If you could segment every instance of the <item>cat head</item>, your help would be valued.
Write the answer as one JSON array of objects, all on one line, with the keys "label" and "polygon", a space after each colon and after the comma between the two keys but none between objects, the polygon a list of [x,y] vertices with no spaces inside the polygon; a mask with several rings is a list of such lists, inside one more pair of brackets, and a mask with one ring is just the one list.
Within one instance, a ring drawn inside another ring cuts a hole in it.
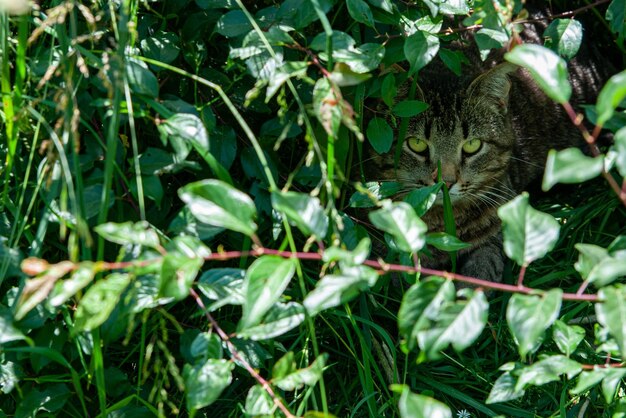
[{"label": "cat head", "polygon": [[508,108],[512,83],[511,76],[518,68],[506,62],[470,80],[464,80],[449,73],[443,73],[437,69],[424,73],[420,79],[417,98],[429,104],[427,110],[410,121],[406,136],[403,140],[401,154],[396,170],[393,151],[384,157],[383,177],[401,182],[407,190],[432,185],[438,181],[438,161],[441,165],[441,178],[448,186],[452,202],[458,204],[464,202],[469,204],[481,200],[485,202],[503,200],[495,197],[501,183],[505,181],[508,166],[515,140]]}]

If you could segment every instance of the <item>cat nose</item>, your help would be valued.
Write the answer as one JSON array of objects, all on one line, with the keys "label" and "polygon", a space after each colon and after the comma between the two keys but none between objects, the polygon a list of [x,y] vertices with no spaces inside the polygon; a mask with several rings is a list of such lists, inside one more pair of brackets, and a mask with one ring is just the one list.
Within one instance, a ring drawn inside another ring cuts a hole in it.
[{"label": "cat nose", "polygon": [[[454,173],[447,172],[447,170],[443,169],[442,172],[442,180],[446,185],[449,190],[457,181],[456,175],[454,175]],[[438,171],[436,168],[431,174],[433,180],[436,184],[438,177]]]}]

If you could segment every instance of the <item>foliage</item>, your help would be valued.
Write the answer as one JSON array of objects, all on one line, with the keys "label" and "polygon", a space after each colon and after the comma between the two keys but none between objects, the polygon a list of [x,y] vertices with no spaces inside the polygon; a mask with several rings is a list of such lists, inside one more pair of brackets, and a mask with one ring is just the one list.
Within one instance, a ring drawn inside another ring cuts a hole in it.
[{"label": "foliage", "polygon": [[[619,416],[625,411],[623,358],[626,354],[626,193],[625,71],[613,76],[587,110],[588,125],[583,124],[571,104],[567,65],[588,35],[612,42],[610,53],[624,60],[624,0],[590,8],[568,2],[551,2],[577,12],[552,19],[544,33],[545,45],[518,44],[521,25],[527,15],[521,1],[283,0],[279,1],[207,0],[79,2],[75,0],[33,3],[0,0],[0,158],[0,296],[0,415],[131,416],[306,416],[439,417],[464,416]],[[449,219],[446,231],[428,231],[421,219],[442,192],[451,217],[445,184],[408,191],[400,201],[389,199],[401,190],[397,182],[358,183],[367,167],[363,146],[386,153],[406,131],[410,119],[429,108],[415,96],[420,71],[437,55],[459,76],[467,59],[448,45],[469,32],[484,58],[493,48],[507,48],[506,60],[528,69],[545,94],[562,105],[590,147],[550,152],[542,186],[551,196],[521,195],[500,208],[510,278],[518,283],[498,283],[420,267],[419,257],[433,247],[452,254],[467,246],[455,237],[454,222]],[[391,109],[389,118],[367,114],[377,101]],[[613,143],[600,147],[601,128],[615,134]],[[410,85],[407,98],[395,101],[405,81]],[[390,248],[385,260],[377,260],[383,244]],[[461,281],[476,288],[456,288]]]}]

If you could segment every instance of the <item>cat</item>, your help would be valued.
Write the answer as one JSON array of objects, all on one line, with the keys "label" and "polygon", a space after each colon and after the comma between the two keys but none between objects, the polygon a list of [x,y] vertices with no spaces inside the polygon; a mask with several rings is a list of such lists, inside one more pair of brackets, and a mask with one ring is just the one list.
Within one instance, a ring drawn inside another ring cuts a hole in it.
[{"label": "cat", "polygon": [[[397,165],[392,151],[387,154],[373,156],[377,178],[400,182],[406,190],[433,185],[437,180],[437,162],[441,160],[441,179],[447,184],[453,208],[458,238],[472,246],[458,252],[457,272],[463,275],[501,282],[505,260],[502,248],[501,224],[496,210],[542,176],[548,150],[584,145],[583,137],[562,108],[543,93],[526,70],[502,61],[503,51],[498,51],[483,63],[473,43],[461,43],[452,47],[463,52],[469,59],[469,64],[463,67],[462,76],[458,77],[437,58],[419,72],[416,98],[430,104],[426,111],[411,119]],[[569,62],[571,84],[573,88],[572,103],[593,102],[605,76],[601,75],[597,67],[579,58]],[[439,196],[433,207],[422,217],[430,231],[444,231],[442,200]],[[450,261],[447,253],[433,249],[431,257],[421,256],[422,266],[441,269],[450,269]],[[531,27],[525,39],[537,38],[537,28]]]}]

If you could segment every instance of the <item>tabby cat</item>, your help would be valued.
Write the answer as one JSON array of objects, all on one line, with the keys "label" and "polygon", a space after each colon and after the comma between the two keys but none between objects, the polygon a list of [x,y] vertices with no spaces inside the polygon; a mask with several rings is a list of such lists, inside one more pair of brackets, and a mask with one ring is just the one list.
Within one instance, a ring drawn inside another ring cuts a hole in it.
[{"label": "tabby cat", "polygon": [[[458,237],[473,246],[458,253],[458,272],[465,275],[496,281],[502,281],[504,262],[502,247],[501,224],[497,214],[497,208],[523,191],[533,181],[542,176],[548,150],[582,145],[582,138],[561,107],[545,96],[526,71],[510,63],[495,64],[493,59],[483,62],[465,46],[462,50],[470,60],[470,64],[463,67],[463,77],[457,77],[437,58],[419,73],[417,98],[429,104],[427,111],[411,119],[397,167],[394,162],[394,152],[374,157],[377,177],[400,182],[407,190],[432,185],[437,181],[437,162],[441,161],[441,178],[448,186],[456,223]],[[582,66],[574,61],[570,63],[570,77],[573,87],[572,103],[593,101],[601,78],[592,65]],[[431,231],[444,231],[443,208],[439,199],[423,218]],[[422,258],[423,266],[450,269],[447,254],[435,250],[431,258]]]}]

